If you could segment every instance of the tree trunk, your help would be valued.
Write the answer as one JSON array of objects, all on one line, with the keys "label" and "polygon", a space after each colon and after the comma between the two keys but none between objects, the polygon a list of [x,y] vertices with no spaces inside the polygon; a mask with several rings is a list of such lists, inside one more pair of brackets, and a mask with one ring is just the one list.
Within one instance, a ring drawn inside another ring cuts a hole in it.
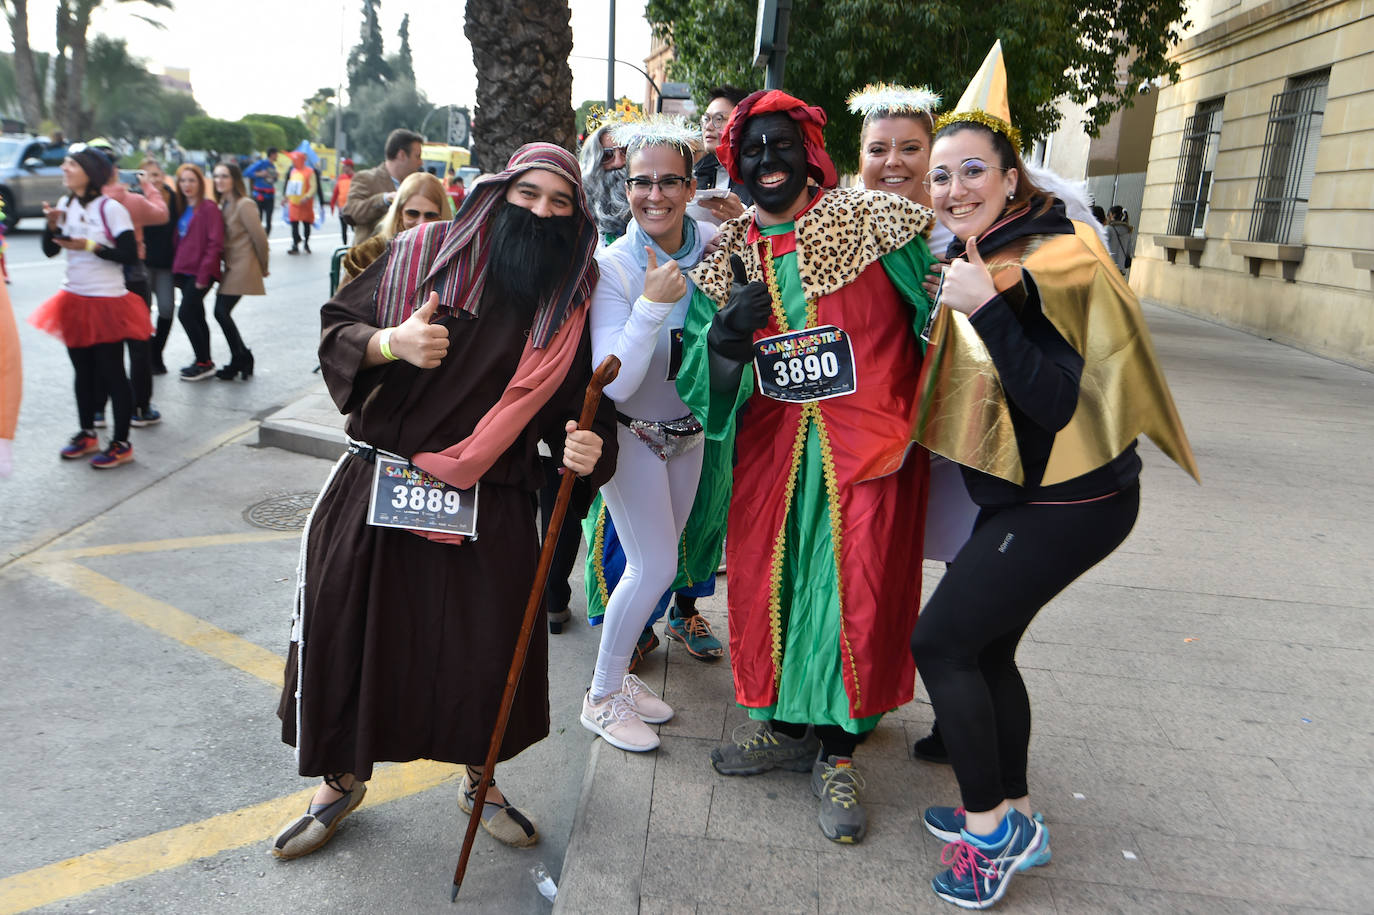
[{"label": "tree trunk", "polygon": [[516,0],[510,3],[493,0],[467,0],[464,31],[472,47],[478,78],[476,128],[477,145],[484,171],[500,171],[516,148],[531,141],[547,141],[576,152],[576,134],[571,103],[572,76],[568,61],[573,46],[568,0]]},{"label": "tree trunk", "polygon": [[71,50],[69,77],[67,89],[67,109],[61,123],[70,139],[85,139],[88,133],[91,117],[85,106],[84,87],[88,56],[88,42],[87,37],[93,8],[99,4],[99,0],[77,0],[70,36]]},{"label": "tree trunk", "polygon": [[69,125],[69,99],[70,95],[68,50],[70,45],[72,25],[71,5],[70,0],[60,0],[57,9],[55,27],[56,50],[54,70],[53,97],[50,114],[67,135],[66,139],[71,142],[77,139]]},{"label": "tree trunk", "polygon": [[28,129],[37,131],[44,116],[42,98],[38,85],[35,65],[29,41],[27,0],[8,0],[14,11],[8,15],[14,50],[14,66],[16,77],[16,85],[23,115]]}]

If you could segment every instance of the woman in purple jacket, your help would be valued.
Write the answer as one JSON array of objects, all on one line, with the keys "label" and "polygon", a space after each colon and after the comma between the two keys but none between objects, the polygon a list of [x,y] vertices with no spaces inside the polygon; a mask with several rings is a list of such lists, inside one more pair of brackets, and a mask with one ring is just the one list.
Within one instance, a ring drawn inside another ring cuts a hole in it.
[{"label": "woman in purple jacket", "polygon": [[216,369],[210,353],[210,333],[204,309],[204,297],[210,286],[219,276],[224,237],[222,217],[217,204],[207,196],[207,181],[201,169],[190,163],[179,166],[176,173],[181,215],[175,227],[174,281],[183,294],[178,317],[193,347],[195,361],[179,371],[183,381],[196,381],[209,377]]}]

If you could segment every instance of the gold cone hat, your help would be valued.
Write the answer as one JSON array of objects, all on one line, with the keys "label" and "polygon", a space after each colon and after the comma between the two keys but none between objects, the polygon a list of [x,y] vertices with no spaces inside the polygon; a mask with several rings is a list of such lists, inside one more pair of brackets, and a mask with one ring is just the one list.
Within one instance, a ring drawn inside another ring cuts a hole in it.
[{"label": "gold cone hat", "polygon": [[996,40],[993,46],[954,109],[940,116],[936,124],[937,131],[949,124],[959,122],[975,122],[1006,136],[1017,150],[1021,147],[1020,132],[1012,126],[1007,91],[1007,78],[1000,40]]}]

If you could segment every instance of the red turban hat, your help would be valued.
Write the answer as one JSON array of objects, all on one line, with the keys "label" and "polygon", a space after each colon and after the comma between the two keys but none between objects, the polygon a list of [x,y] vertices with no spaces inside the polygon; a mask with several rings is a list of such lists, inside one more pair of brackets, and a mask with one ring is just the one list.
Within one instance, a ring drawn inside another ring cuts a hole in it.
[{"label": "red turban hat", "polygon": [[779,90],[763,90],[752,93],[737,105],[724,128],[722,140],[716,151],[717,157],[733,181],[741,182],[738,166],[738,156],[746,121],[754,116],[781,111],[798,123],[803,139],[808,166],[808,173],[821,187],[830,188],[837,184],[837,172],[825,149],[822,129],[827,120],[825,112]]}]

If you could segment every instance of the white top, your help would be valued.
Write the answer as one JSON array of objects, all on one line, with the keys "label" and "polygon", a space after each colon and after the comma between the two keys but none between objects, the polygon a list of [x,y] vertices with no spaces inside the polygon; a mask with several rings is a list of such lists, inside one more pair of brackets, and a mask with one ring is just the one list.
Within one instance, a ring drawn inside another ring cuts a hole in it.
[{"label": "white top", "polygon": [[[642,296],[648,260],[643,246],[651,244],[660,265],[670,258],[632,219],[624,236],[595,253],[601,274],[592,296],[589,316],[594,365],[613,352],[622,361],[618,377],[604,389],[605,395],[615,401],[619,411],[638,420],[665,421],[684,417],[690,412],[677,393],[675,383],[667,378],[670,362],[672,330],[682,328],[695,286],[688,278],[686,294],[675,303],[652,303]],[[707,242],[716,235],[714,226],[697,222],[697,241],[678,264],[686,272],[698,263]]]},{"label": "white top", "polygon": [[[61,233],[75,239],[93,239],[102,247],[115,247],[115,237],[134,228],[127,209],[119,202],[102,195],[84,205],[70,195],[59,204],[65,215],[58,228]],[[68,263],[63,289],[75,294],[94,297],[119,297],[126,293],[123,268],[120,263],[101,258],[91,251],[67,249]]]},{"label": "white top", "polygon": [[954,238],[954,233],[942,223],[937,221],[934,226],[928,239],[928,247],[937,260],[943,260],[948,246]]}]

